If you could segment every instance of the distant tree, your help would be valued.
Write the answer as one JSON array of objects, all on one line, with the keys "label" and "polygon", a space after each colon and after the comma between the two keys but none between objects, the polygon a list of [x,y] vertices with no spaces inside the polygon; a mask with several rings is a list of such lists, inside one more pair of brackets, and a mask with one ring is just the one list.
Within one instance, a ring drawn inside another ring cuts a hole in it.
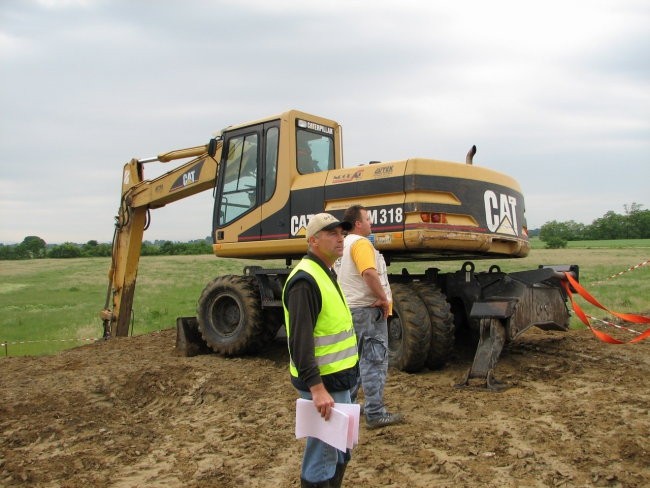
[{"label": "distant tree", "polygon": [[209,241],[203,240],[197,240],[189,242],[192,254],[198,255],[205,254],[213,254],[212,243],[211,238]]},{"label": "distant tree", "polygon": [[160,255],[160,247],[154,244],[149,241],[144,241],[141,246],[141,256],[151,256]]},{"label": "distant tree", "polygon": [[53,258],[72,258],[81,257],[82,254],[81,249],[78,245],[70,242],[66,242],[60,245],[56,246],[49,250],[48,257]]},{"label": "distant tree", "polygon": [[112,253],[112,245],[108,243],[100,243],[97,247],[97,256],[110,257]]},{"label": "distant tree", "polygon": [[623,239],[628,238],[629,233],[626,224],[626,220],[623,216],[612,211],[608,211],[603,217],[595,220],[589,228],[589,232],[592,239],[602,240],[613,239]]},{"label": "distant tree", "polygon": [[568,244],[567,240],[561,237],[557,236],[553,236],[546,239],[545,243],[545,247],[548,249],[555,249],[566,248]]},{"label": "distant tree", "polygon": [[82,255],[85,256],[96,256],[97,246],[98,248],[98,242],[95,240],[89,240],[87,243],[82,246]]},{"label": "distant tree", "polygon": [[579,225],[572,221],[566,222],[559,222],[554,220],[543,225],[540,230],[540,240],[546,244],[546,248],[566,248],[569,240],[573,240],[576,232],[575,226]]},{"label": "distant tree", "polygon": [[642,210],[643,205],[635,202],[630,203],[632,204],[625,204],[623,205],[626,215],[629,215]]},{"label": "distant tree", "polygon": [[650,238],[650,210],[642,210],[643,205],[637,203],[633,203],[629,205],[623,205],[626,213],[626,232],[630,238]]},{"label": "distant tree", "polygon": [[164,241],[160,247],[160,251],[162,255],[173,255],[177,254],[177,252],[178,248],[176,247],[172,241]]},{"label": "distant tree", "polygon": [[94,257],[111,256],[112,246],[106,243],[102,244],[95,240],[91,240],[84,244],[81,248],[81,255],[84,257]]},{"label": "distant tree", "polygon": [[17,245],[17,253],[27,259],[44,258],[46,254],[46,242],[41,238],[37,236],[27,236],[21,243]]},{"label": "distant tree", "polygon": [[587,225],[580,223],[571,220],[564,223],[566,227],[566,233],[567,231],[566,238],[569,240],[585,240],[585,232]]},{"label": "distant tree", "polygon": [[8,245],[0,244],[0,260],[16,260],[21,259],[18,254],[16,250],[17,246],[13,245]]}]

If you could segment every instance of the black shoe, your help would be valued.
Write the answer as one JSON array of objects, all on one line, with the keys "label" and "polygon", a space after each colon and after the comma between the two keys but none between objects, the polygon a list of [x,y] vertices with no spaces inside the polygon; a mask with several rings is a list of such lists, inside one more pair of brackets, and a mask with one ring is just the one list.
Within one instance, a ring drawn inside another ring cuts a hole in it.
[{"label": "black shoe", "polygon": [[387,413],[378,417],[366,419],[366,425],[368,429],[375,429],[392,425],[403,423],[404,419],[403,415],[399,413],[391,414],[392,413]]},{"label": "black shoe", "polygon": [[320,482],[313,483],[308,481],[301,477],[301,488],[330,488],[330,480],[327,480]]},{"label": "black shoe", "polygon": [[336,468],[335,474],[329,481],[329,488],[341,488],[344,475],[347,465],[347,463],[337,463]]}]

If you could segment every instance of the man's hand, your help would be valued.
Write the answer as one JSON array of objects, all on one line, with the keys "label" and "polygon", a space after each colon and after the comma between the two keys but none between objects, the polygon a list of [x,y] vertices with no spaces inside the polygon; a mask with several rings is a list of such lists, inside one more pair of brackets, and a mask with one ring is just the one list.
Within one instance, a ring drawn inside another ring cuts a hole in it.
[{"label": "man's hand", "polygon": [[321,415],[325,420],[329,420],[331,414],[331,410],[335,402],[322,383],[311,387],[310,388],[314,405]]},{"label": "man's hand", "polygon": [[378,299],[370,306],[380,308],[382,312],[384,318],[387,318],[390,310],[390,306],[391,302],[389,300],[385,299]]},{"label": "man's hand", "polygon": [[390,301],[388,300],[381,283],[379,275],[374,268],[368,268],[361,273],[362,277],[372,292],[377,298],[371,306],[376,307],[381,309],[384,318],[387,318],[390,310]]}]

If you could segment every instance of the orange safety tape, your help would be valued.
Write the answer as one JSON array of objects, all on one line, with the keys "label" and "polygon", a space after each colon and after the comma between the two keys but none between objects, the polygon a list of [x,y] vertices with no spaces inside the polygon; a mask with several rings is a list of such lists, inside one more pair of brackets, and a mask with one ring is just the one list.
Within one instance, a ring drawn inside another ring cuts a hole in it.
[{"label": "orange safety tape", "polygon": [[632,314],[620,313],[612,311],[602,305],[577,282],[570,274],[565,272],[566,281],[562,281],[562,285],[570,300],[574,310],[583,323],[589,327],[593,334],[601,340],[608,343],[614,344],[635,343],[650,337],[650,328],[645,331],[638,336],[626,342],[618,340],[603,332],[593,328],[588,318],[579,305],[574,300],[569,284],[577,291],[579,295],[593,305],[603,310],[628,322],[635,323],[650,323],[650,317],[636,314]]},{"label": "orange safety tape", "polygon": [[623,326],[607,320],[589,315],[586,316],[590,319],[604,324],[618,329],[623,330],[636,335],[640,335],[642,333],[628,327]]}]

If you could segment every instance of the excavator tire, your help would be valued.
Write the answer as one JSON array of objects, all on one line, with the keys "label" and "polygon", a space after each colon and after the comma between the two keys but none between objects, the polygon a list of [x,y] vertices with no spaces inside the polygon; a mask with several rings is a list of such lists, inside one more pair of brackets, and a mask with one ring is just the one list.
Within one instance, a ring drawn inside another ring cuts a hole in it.
[{"label": "excavator tire", "polygon": [[416,293],[423,301],[427,309],[431,325],[431,331],[432,335],[430,347],[425,364],[429,369],[434,370],[443,368],[453,353],[455,341],[455,328],[454,317],[451,311],[451,308],[440,288],[434,284],[423,282],[413,282],[411,285]]},{"label": "excavator tire", "polygon": [[421,370],[425,365],[431,342],[431,325],[428,312],[424,302],[420,298],[408,285],[400,283],[393,283],[391,287],[393,298],[393,313],[388,320],[388,343],[389,365],[406,372],[416,372]]},{"label": "excavator tire", "polygon": [[255,286],[255,282],[248,277],[233,275],[219,276],[206,286],[199,299],[197,309],[198,327],[204,340],[215,352],[227,355],[243,354],[249,351],[260,336],[264,325],[259,292]]},{"label": "excavator tire", "polygon": [[261,352],[274,340],[277,335],[278,331],[284,322],[283,309],[264,309],[262,312],[262,318],[263,326],[258,335],[254,340],[250,348],[250,352]]}]

